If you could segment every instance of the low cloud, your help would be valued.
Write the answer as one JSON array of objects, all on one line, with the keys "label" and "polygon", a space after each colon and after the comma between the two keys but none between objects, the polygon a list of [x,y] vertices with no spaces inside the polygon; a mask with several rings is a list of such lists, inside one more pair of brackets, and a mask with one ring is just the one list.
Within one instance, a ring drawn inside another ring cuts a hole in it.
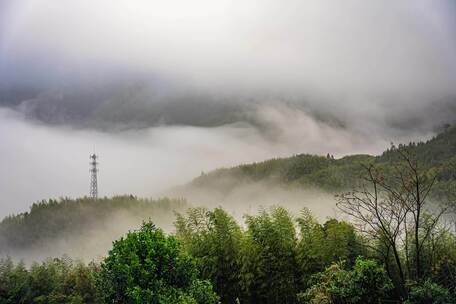
[{"label": "low cloud", "polygon": [[[384,117],[394,116],[410,125],[409,114],[417,109],[427,109],[435,103],[454,103],[456,72],[456,7],[452,0],[371,1],[351,0],[339,3],[318,0],[304,1],[249,0],[240,2],[199,0],[190,2],[181,0],[129,1],[88,0],[76,1],[40,0],[12,1],[7,0],[0,11],[0,18],[6,25],[0,31],[0,88],[2,92],[35,88],[34,107],[42,108],[41,119],[68,123],[75,117],[82,121],[92,119],[94,115],[102,120],[117,118],[121,123],[130,122],[131,127],[144,112],[153,115],[157,98],[166,103],[175,101],[176,94],[182,96],[177,103],[184,105],[189,99],[206,100],[203,104],[212,104],[218,100],[244,104],[261,101],[268,97],[304,105],[308,111],[355,119],[359,110],[370,113],[375,120],[382,122]],[[120,100],[110,100],[117,87],[136,81],[145,84],[147,95],[137,87],[125,89]],[[12,103],[16,94],[3,93],[2,103]],[[71,97],[72,91],[89,92],[75,96]],[[64,108],[64,116],[48,117],[61,113],[58,108]],[[99,105],[111,105],[107,109]]]},{"label": "low cloud", "polygon": [[379,153],[389,146],[390,141],[402,142],[423,137],[422,133],[402,135],[393,133],[386,137],[382,134],[358,132],[323,123],[296,109],[270,106],[257,109],[253,119],[258,124],[238,123],[214,127],[164,126],[136,129],[114,133],[50,126],[29,122],[20,113],[4,109],[0,111],[0,166],[2,170],[0,177],[0,190],[2,197],[0,216],[27,210],[32,202],[53,197],[76,197],[88,194],[89,183],[88,156],[93,150],[100,155],[99,188],[101,195],[130,194],[147,197],[157,195],[171,187],[188,182],[203,171],[207,172],[214,169],[300,153],[332,154],[339,156],[351,153]]}]

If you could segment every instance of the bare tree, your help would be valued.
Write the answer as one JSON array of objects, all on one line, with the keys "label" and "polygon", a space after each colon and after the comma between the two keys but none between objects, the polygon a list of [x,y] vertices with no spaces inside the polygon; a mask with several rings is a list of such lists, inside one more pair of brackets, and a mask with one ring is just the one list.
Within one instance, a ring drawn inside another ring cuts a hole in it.
[{"label": "bare tree", "polygon": [[[421,167],[416,157],[405,149],[397,149],[393,147],[400,157],[400,161],[394,165],[394,170],[391,183],[383,182],[382,186],[388,194],[394,197],[397,202],[405,207],[407,213],[404,224],[411,228],[413,232],[413,237],[412,242],[415,252],[415,280],[419,282],[422,278],[422,269],[421,258],[424,244],[438,223],[441,216],[446,211],[446,207],[435,205],[428,209],[429,201],[429,197],[436,180],[436,174],[431,174]],[[426,212],[428,215],[428,219],[425,224],[423,217]],[[408,229],[405,229],[406,237],[408,244]]]},{"label": "bare tree", "polygon": [[[338,195],[338,207],[342,211],[353,218],[358,229],[365,234],[383,243],[385,247],[389,250],[391,249],[398,271],[401,283],[401,292],[404,292],[405,284],[405,276],[400,255],[400,236],[403,231],[403,224],[407,214],[407,210],[403,204],[398,203],[393,195],[385,195],[383,187],[384,179],[382,175],[372,164],[365,167],[367,173],[364,178],[364,182],[359,189]],[[385,263],[390,262],[385,259]]]},{"label": "bare tree", "polygon": [[[429,204],[429,199],[436,180],[436,175],[429,172],[419,164],[417,158],[404,148],[397,149],[393,146],[391,150],[398,156],[389,166],[384,166],[385,175],[377,166],[372,164],[365,167],[366,173],[361,186],[350,192],[338,195],[338,204],[339,209],[354,219],[359,230],[372,238],[380,241],[392,252],[399,275],[402,289],[404,288],[406,279],[413,278],[417,281],[421,281],[423,276],[422,267],[422,254],[424,245],[434,230],[446,208],[435,204]],[[402,248],[405,252],[406,272],[404,270],[401,253]],[[410,259],[410,250],[413,250],[413,277]]]}]

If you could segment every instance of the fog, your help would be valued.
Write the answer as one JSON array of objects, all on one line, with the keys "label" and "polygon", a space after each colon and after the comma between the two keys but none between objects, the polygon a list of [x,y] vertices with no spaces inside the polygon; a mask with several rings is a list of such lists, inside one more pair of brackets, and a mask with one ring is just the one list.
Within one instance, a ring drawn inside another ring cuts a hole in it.
[{"label": "fog", "polygon": [[5,0],[0,2],[0,184],[1,201],[0,217],[27,210],[32,202],[51,197],[77,197],[88,193],[88,155],[93,152],[100,155],[99,189],[102,196],[129,193],[141,196],[158,196],[174,186],[186,183],[202,171],[299,153],[333,154],[337,157],[353,153],[380,153],[392,143],[429,138],[445,123],[454,123],[456,115],[456,8],[453,1],[373,1],[353,0],[338,2],[321,0],[301,1],[252,0],[238,1],[220,0],[115,1]]},{"label": "fog", "polygon": [[[64,197],[77,197],[89,194],[89,153],[95,152],[100,155],[99,176],[99,195],[132,194],[144,197],[157,196],[177,185],[184,184],[200,174],[217,168],[263,160],[274,157],[285,156],[303,152],[321,154],[329,153],[339,156],[351,153],[379,153],[389,146],[392,137],[379,137],[361,133],[357,133],[318,122],[303,112],[298,112],[283,108],[269,108],[259,109],[255,119],[271,127],[273,136],[260,132],[258,128],[248,124],[232,124],[214,128],[182,126],[165,126],[111,133],[89,130],[78,130],[62,127],[52,127],[42,124],[29,122],[20,113],[7,110],[0,110],[0,166],[2,170],[0,177],[0,190],[2,197],[0,216],[28,210],[31,203],[42,199]],[[395,139],[399,142],[413,138],[408,134],[406,139],[396,135]],[[422,138],[423,134],[418,132],[415,137]],[[221,198],[217,197],[215,203]]]},{"label": "fog", "polygon": [[[174,228],[173,224],[175,220],[175,216],[174,212],[165,212],[161,210],[155,210],[154,214],[140,215],[124,210],[122,211],[108,212],[106,218],[91,221],[87,226],[80,229],[67,230],[66,233],[60,233],[58,237],[49,238],[35,242],[21,249],[11,248],[3,243],[0,252],[0,258],[10,257],[17,261],[23,260],[28,264],[38,261],[42,261],[49,257],[54,257],[67,256],[87,262],[94,261],[99,261],[106,256],[108,252],[112,247],[112,242],[126,235],[127,232],[138,229],[144,221],[150,220],[157,226],[167,232],[173,232]],[[176,210],[184,214],[185,210]]]},{"label": "fog", "polygon": [[168,77],[184,83],[191,83],[209,90],[241,90],[268,89],[275,91],[301,91],[315,90],[331,95],[335,92],[353,94],[387,93],[425,97],[454,93],[455,61],[455,4],[451,1],[371,1],[353,0],[336,3],[329,1],[268,1],[249,0],[240,2],[199,0],[189,2],[180,0],[162,1],[88,1],[29,0],[25,1],[5,1],[2,16],[6,25],[2,31],[2,66],[10,82],[36,78],[36,82],[52,84],[85,77],[104,71],[127,68],[136,72],[151,72],[159,77]]},{"label": "fog", "polygon": [[[199,0],[193,1],[124,1],[90,0],[76,1],[41,0],[11,1],[6,0],[0,13],[5,25],[1,30],[0,49],[0,81],[6,89],[28,86],[40,90],[64,90],[74,86],[96,88],[112,81],[123,83],[132,79],[141,79],[156,90],[183,90],[187,93],[196,91],[211,95],[210,102],[226,94],[230,100],[240,96],[247,100],[261,100],[263,96],[279,96],[284,100],[295,99],[312,109],[335,115],[353,111],[349,118],[372,112],[381,120],[400,111],[402,117],[408,118],[407,112],[415,107],[422,108],[443,100],[454,102],[456,67],[456,9],[453,1],[373,1],[351,0],[338,3],[317,0],[303,1],[248,0],[240,2]],[[102,102],[103,96],[92,102],[94,107]]]},{"label": "fog", "polygon": [[[57,236],[47,237],[24,246],[20,249],[10,246],[7,242],[3,243],[0,249],[0,258],[10,255],[15,261],[23,260],[27,263],[43,260],[48,257],[55,257],[65,255],[88,262],[93,260],[100,261],[107,253],[111,249],[113,240],[117,240],[128,232],[139,228],[142,222],[149,220],[168,233],[175,233],[176,212],[185,215],[189,207],[203,207],[211,210],[217,207],[221,207],[234,217],[238,224],[245,229],[245,215],[256,215],[262,210],[268,210],[276,206],[281,206],[290,211],[292,216],[298,216],[300,211],[304,208],[309,208],[322,223],[329,218],[343,219],[336,211],[335,201],[333,195],[325,193],[317,189],[298,189],[288,190],[275,185],[264,183],[253,183],[244,185],[232,191],[228,195],[224,195],[220,192],[207,189],[196,189],[188,188],[184,191],[174,191],[167,193],[171,196],[178,196],[184,194],[194,203],[187,203],[172,210],[150,207],[146,210],[108,210],[103,218],[87,220],[85,225],[79,225],[81,229],[70,229],[66,228],[64,232],[57,232]],[[2,239],[0,234],[0,244]]]}]

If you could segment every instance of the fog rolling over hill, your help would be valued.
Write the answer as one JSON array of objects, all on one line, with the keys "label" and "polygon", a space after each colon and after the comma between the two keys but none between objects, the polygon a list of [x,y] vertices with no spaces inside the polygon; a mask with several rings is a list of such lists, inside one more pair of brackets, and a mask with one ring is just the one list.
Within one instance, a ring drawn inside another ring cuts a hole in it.
[{"label": "fog rolling over hill", "polygon": [[101,0],[64,3],[55,0],[17,1],[6,0],[0,3],[0,166],[1,216],[27,210],[31,202],[52,197],[78,197],[88,193],[87,156],[95,150],[100,156],[99,186],[101,195],[132,194],[145,197],[156,196],[177,185],[185,184],[194,177],[217,168],[304,153],[340,156],[364,153],[379,154],[393,142],[406,142],[429,138],[446,124],[455,122],[456,39],[455,6],[452,1],[409,1],[390,3],[354,0],[334,4],[323,1],[291,1],[286,4],[273,0],[264,1],[250,0],[241,2],[197,0],[190,3],[178,0],[129,3]]},{"label": "fog rolling over hill", "polygon": [[[287,108],[280,109],[269,107],[255,114],[257,121],[266,126],[265,131],[246,123],[236,123],[215,127],[175,126],[159,126],[137,130],[133,129],[116,132],[105,132],[89,129],[76,129],[66,126],[53,126],[29,121],[18,113],[7,110],[1,110],[0,133],[1,138],[0,147],[2,154],[0,161],[3,170],[0,176],[0,188],[4,196],[0,216],[27,210],[31,202],[52,197],[56,198],[69,196],[74,197],[87,195],[89,186],[88,156],[94,149],[100,156],[99,187],[101,195],[108,195],[130,193],[145,197],[159,195],[168,189],[187,182],[200,174],[217,168],[258,161],[280,156],[287,156],[300,152],[323,154],[329,153],[339,156],[354,152],[365,153],[378,153],[388,147],[392,136],[385,137],[379,134],[369,136],[319,122],[305,113],[293,111]],[[397,141],[406,141],[423,137],[420,132],[394,135]],[[27,185],[26,191],[19,185]],[[424,137],[432,134],[429,130]]]},{"label": "fog rolling over hill", "polygon": [[[214,209],[222,206],[240,223],[244,222],[246,214],[255,215],[274,206],[283,205],[296,214],[305,207],[316,210],[315,214],[319,220],[324,221],[328,216],[342,218],[336,214],[334,196],[316,189],[298,190],[288,190],[277,186],[273,187],[260,183],[254,183],[238,188],[229,195],[223,195],[215,189],[213,191],[185,192],[188,201],[179,198],[150,200],[124,196],[105,198],[94,201],[88,198],[74,200],[68,199],[40,202],[33,205],[28,212],[5,218],[0,223],[0,258],[11,257],[17,261],[22,259],[29,264],[35,261],[41,261],[47,258],[65,255],[77,259],[81,259],[87,262],[94,260],[98,261],[106,255],[111,247],[112,241],[121,237],[128,231],[136,229],[145,221],[151,220],[156,225],[169,233],[175,233],[176,213],[185,214],[190,207]],[[173,191],[169,196],[177,196],[184,193]]]},{"label": "fog rolling over hill", "polygon": [[178,200],[160,199],[156,200],[140,199],[130,196],[119,196],[113,198],[94,201],[88,198],[73,200],[67,199],[43,201],[32,205],[29,212],[12,217],[4,218],[0,225],[0,257],[4,258],[8,255],[17,261],[22,259],[27,263],[44,260],[49,257],[56,257],[66,255],[70,257],[87,261],[98,260],[105,256],[112,245],[112,241],[119,238],[129,231],[137,228],[142,222],[151,220],[167,232],[173,231],[173,223],[175,219],[175,212],[183,212],[191,206],[184,200]]}]

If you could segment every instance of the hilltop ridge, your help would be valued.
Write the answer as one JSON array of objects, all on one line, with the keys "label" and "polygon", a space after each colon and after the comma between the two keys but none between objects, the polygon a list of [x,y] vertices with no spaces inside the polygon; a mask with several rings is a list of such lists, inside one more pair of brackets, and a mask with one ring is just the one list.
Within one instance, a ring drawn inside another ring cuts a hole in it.
[{"label": "hilltop ridge", "polygon": [[217,169],[208,173],[203,173],[189,183],[189,187],[219,189],[223,192],[229,192],[238,186],[246,183],[265,182],[270,182],[287,187],[316,187],[333,193],[353,187],[363,171],[362,165],[373,163],[381,166],[398,160],[398,155],[393,150],[398,149],[405,150],[415,155],[420,163],[429,171],[437,175],[437,188],[456,186],[456,172],[454,168],[456,161],[456,127],[445,126],[444,130],[427,141],[413,142],[392,147],[377,156],[363,154],[346,156],[336,159],[330,155],[324,156],[305,154],[300,154],[284,158],[276,158],[260,162],[239,165],[234,167]]}]

